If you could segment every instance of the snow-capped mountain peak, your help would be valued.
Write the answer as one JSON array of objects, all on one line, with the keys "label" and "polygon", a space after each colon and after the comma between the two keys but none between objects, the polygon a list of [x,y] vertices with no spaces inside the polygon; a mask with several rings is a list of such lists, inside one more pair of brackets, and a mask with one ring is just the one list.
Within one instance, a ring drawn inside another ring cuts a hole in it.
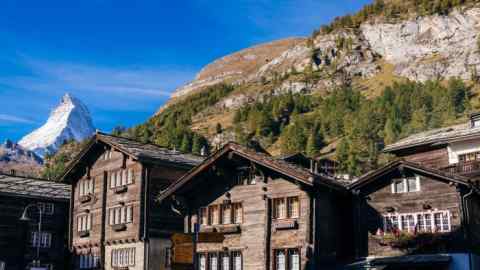
[{"label": "snow-capped mountain peak", "polygon": [[47,153],[55,153],[61,145],[66,141],[73,140],[80,141],[91,136],[95,131],[90,113],[87,107],[78,99],[67,93],[62,98],[61,103],[51,112],[47,121],[44,125],[22,138],[19,142],[20,145],[26,149],[33,151],[38,155],[43,157]]}]

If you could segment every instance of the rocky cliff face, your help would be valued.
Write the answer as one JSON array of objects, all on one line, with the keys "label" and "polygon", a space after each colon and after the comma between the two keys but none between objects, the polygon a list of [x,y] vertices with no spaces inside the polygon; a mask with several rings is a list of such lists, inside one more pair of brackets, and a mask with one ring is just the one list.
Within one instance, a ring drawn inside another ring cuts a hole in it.
[{"label": "rocky cliff face", "polygon": [[[225,81],[238,83],[245,82],[257,82],[264,79],[304,70],[309,66],[315,71],[324,71],[324,77],[308,88],[315,90],[322,89],[340,81],[374,77],[381,69],[381,62],[393,65],[394,75],[420,81],[457,76],[467,80],[471,79],[476,70],[480,71],[480,54],[479,50],[480,28],[480,6],[465,10],[458,9],[446,16],[436,15],[395,22],[373,21],[365,23],[358,29],[347,29],[324,35],[319,35],[311,42],[300,38],[283,40],[256,46],[222,58],[206,66],[191,83],[178,89],[171,95],[174,100],[202,89],[206,86]],[[238,95],[222,103],[237,105],[238,101],[249,99]],[[291,88],[291,82],[287,82],[274,92],[281,93]],[[293,89],[297,91],[303,87],[297,82],[293,82]]]},{"label": "rocky cliff face", "polygon": [[67,94],[62,99],[60,104],[51,112],[50,116],[45,124],[36,130],[22,138],[19,142],[19,145],[26,149],[34,152],[41,157],[48,153],[54,153],[61,145],[70,140],[81,141],[91,136],[95,131],[90,114],[87,107],[79,100]]},{"label": "rocky cliff face", "polygon": [[478,42],[480,31],[480,8],[474,8],[463,11],[456,10],[447,16],[432,16],[414,19],[398,23],[391,23],[365,24],[361,26],[361,32],[365,37],[372,49],[387,61],[395,65],[395,72],[399,75],[414,80],[424,81],[441,77],[447,78],[457,76],[467,80],[471,79],[472,71],[476,69],[480,70],[480,55]]}]

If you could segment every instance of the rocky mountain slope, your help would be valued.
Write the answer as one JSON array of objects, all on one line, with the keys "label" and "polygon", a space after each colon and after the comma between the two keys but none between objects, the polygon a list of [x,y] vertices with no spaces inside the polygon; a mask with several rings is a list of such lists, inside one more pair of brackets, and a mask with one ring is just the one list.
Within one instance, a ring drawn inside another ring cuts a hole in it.
[{"label": "rocky mountain slope", "polygon": [[330,86],[332,82],[332,74],[335,80],[346,79],[364,79],[373,78],[385,68],[385,63],[393,66],[392,75],[419,81],[457,76],[469,81],[480,68],[479,40],[480,36],[480,5],[472,7],[455,9],[447,15],[432,15],[403,20],[382,20],[365,22],[357,29],[341,29],[329,34],[321,34],[309,39],[287,39],[259,45],[224,57],[206,66],[192,82],[176,90],[172,95],[173,100],[200,90],[206,86],[231,79],[236,83],[257,82],[263,79],[295,72],[301,72],[310,67],[314,70],[325,70],[325,78],[312,88],[317,90]]},{"label": "rocky mountain slope", "polygon": [[[422,82],[429,80],[442,80],[454,77],[459,77],[467,81],[480,81],[480,3],[471,1],[464,5],[452,9],[447,13],[438,13],[434,10],[428,15],[416,15],[412,13],[407,16],[394,15],[373,17],[363,21],[356,27],[341,27],[325,33],[317,33],[311,37],[286,39],[258,45],[221,58],[203,68],[193,81],[175,91],[170,101],[159,111],[211,86],[223,82],[237,85],[236,90],[224,97],[214,106],[207,108],[193,117],[192,128],[211,138],[216,123],[227,127],[232,125],[233,111],[246,105],[288,92],[299,93],[318,93],[322,95],[329,92],[339,85],[351,85],[363,91],[366,96],[376,95],[380,90],[396,81],[412,80]],[[388,10],[388,6],[384,5],[383,9]],[[390,5],[396,1],[389,1]]]},{"label": "rocky mountain slope", "polygon": [[22,138],[19,142],[19,145],[26,149],[34,152],[39,156],[43,157],[46,154],[55,153],[61,145],[70,140],[81,141],[91,136],[95,131],[90,113],[87,107],[78,99],[66,93],[62,98],[61,103],[51,112],[49,117],[45,124],[31,133]]}]

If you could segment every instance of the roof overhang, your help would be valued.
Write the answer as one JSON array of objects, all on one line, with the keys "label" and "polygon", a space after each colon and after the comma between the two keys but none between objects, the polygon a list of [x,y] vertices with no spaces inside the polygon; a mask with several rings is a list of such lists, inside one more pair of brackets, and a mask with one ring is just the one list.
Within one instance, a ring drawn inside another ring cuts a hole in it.
[{"label": "roof overhang", "polygon": [[400,174],[409,173],[415,174],[446,183],[458,185],[471,189],[479,193],[476,187],[472,185],[469,179],[459,175],[447,173],[442,171],[422,166],[418,164],[402,160],[398,160],[390,163],[385,166],[362,176],[354,183],[348,186],[348,189],[353,192],[358,194],[369,193],[368,187],[375,185],[381,186],[390,184],[390,182],[380,182],[385,181],[385,177],[397,172]]},{"label": "roof overhang", "polygon": [[165,191],[159,196],[158,200],[163,200],[174,194],[196,176],[212,166],[217,160],[226,155],[236,155],[276,172],[310,187],[323,186],[337,191],[344,192],[346,191],[345,187],[325,177],[311,173],[307,175],[305,174],[300,175],[289,169],[288,166],[283,166],[274,162],[267,162],[262,158],[262,154],[257,153],[257,154],[241,150],[242,147],[235,143],[230,142],[207,158],[203,162],[192,169],[174,183]]}]

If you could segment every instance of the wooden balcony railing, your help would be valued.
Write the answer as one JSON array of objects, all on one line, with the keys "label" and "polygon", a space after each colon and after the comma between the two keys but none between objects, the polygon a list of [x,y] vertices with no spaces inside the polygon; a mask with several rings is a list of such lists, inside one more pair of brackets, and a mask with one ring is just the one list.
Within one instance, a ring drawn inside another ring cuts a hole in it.
[{"label": "wooden balcony railing", "polygon": [[480,173],[480,161],[470,161],[468,162],[463,162],[455,164],[450,165],[441,169],[442,170],[449,173],[456,174],[471,174]]}]

